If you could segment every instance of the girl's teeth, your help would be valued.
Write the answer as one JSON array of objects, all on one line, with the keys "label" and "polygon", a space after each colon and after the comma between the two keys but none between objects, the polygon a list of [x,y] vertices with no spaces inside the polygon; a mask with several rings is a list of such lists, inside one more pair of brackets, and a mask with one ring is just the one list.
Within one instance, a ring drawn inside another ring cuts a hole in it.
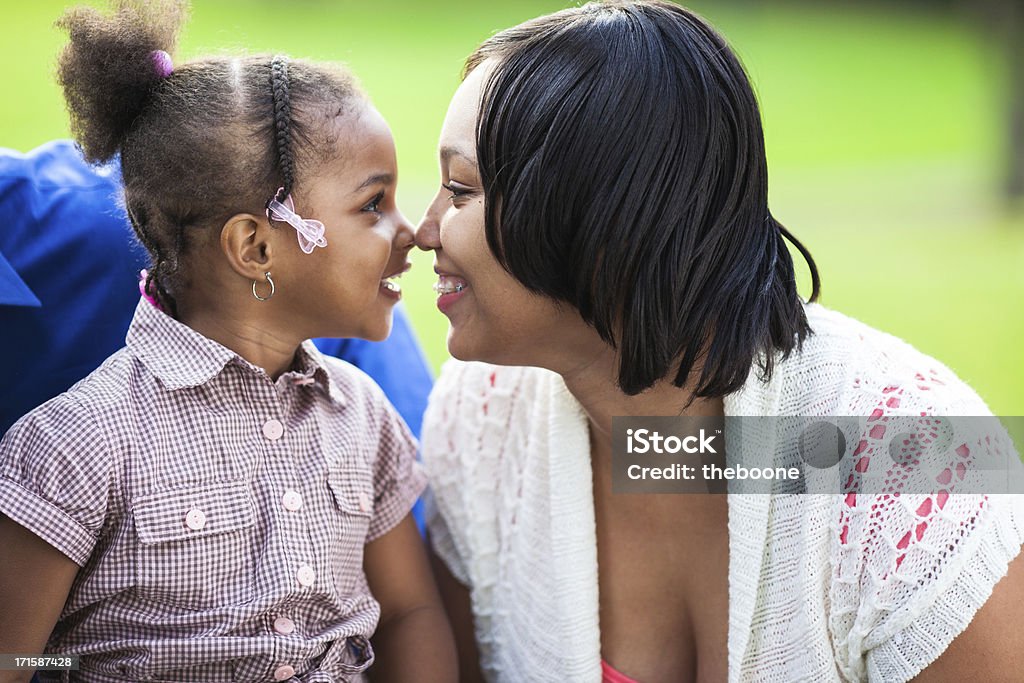
[{"label": "girl's teeth", "polygon": [[381,281],[383,287],[393,292],[397,293],[401,293],[401,287],[397,280],[405,273],[403,271],[399,273]]}]

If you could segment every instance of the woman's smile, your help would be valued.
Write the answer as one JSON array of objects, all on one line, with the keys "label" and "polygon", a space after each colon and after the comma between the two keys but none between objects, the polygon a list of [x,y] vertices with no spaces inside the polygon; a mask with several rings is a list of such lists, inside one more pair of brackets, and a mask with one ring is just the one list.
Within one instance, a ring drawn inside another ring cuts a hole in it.
[{"label": "woman's smile", "polygon": [[442,313],[447,314],[451,307],[464,295],[468,288],[468,284],[464,278],[441,270],[437,267],[434,269],[438,276],[438,280],[433,287],[438,296],[436,304],[438,308]]}]

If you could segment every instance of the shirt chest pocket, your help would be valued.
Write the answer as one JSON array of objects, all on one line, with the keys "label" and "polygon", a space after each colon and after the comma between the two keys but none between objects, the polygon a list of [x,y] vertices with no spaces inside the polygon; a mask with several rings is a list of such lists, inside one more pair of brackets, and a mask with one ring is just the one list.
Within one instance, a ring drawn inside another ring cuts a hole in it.
[{"label": "shirt chest pocket", "polygon": [[328,484],[335,506],[338,522],[335,528],[340,535],[335,546],[339,550],[333,554],[333,573],[336,587],[341,595],[348,595],[355,591],[363,590],[365,581],[363,571],[363,551],[373,515],[373,487],[372,474],[368,466],[360,464],[356,466],[350,465],[344,468],[331,468],[328,473]]},{"label": "shirt chest pocket", "polygon": [[260,550],[256,532],[256,511],[251,491],[243,483],[228,483],[205,487],[165,491],[140,498],[134,503],[133,513],[138,539],[135,574],[137,592],[144,598],[185,608],[196,609],[237,605],[250,601],[253,597],[256,560]]}]

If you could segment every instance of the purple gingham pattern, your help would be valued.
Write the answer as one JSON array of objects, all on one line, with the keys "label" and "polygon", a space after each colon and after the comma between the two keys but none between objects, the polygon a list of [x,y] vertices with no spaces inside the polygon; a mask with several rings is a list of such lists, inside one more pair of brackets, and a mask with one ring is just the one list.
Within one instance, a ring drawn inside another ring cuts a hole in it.
[{"label": "purple gingham pattern", "polygon": [[369,640],[379,617],[379,606],[369,593],[362,567],[364,545],[387,532],[407,514],[426,481],[415,459],[416,442],[376,385],[353,366],[320,355],[310,342],[303,343],[292,370],[273,381],[263,370],[140,301],[125,347],[79,384],[22,418],[0,442],[0,510],[82,565],[47,651],[81,655],[81,670],[71,681],[270,681],[292,668],[295,680],[309,683],[356,680],[373,659]]}]

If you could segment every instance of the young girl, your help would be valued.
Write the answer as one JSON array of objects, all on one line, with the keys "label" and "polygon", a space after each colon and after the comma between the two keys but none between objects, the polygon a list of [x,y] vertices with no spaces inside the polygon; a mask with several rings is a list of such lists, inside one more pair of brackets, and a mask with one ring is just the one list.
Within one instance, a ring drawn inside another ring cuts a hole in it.
[{"label": "young girl", "polygon": [[396,162],[390,129],[346,73],[334,67],[274,57],[216,57],[174,66],[170,56],[186,7],[182,2],[119,3],[110,17],[88,9],[71,10],[60,23],[71,35],[58,67],[76,136],[90,162],[121,156],[127,213],[153,261],[124,347],[81,383],[22,418],[0,443],[0,614],[0,652],[80,654],[80,669],[64,680],[111,681],[350,681],[370,667],[373,680],[454,681],[452,638],[409,510],[424,486],[413,437],[376,386],[352,366],[321,356],[308,339],[316,336],[386,338],[414,235],[395,204]]}]

